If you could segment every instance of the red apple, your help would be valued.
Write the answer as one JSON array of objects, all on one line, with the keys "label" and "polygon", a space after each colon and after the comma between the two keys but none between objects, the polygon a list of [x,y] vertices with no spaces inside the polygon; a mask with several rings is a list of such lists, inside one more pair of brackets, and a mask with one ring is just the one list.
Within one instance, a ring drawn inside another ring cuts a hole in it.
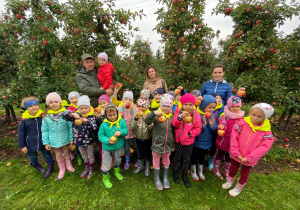
[{"label": "red apple", "polygon": [[195,104],[197,106],[199,106],[201,104],[201,100],[196,99]]},{"label": "red apple", "polygon": [[289,140],[289,138],[286,138],[285,141],[288,142]]},{"label": "red apple", "polygon": [[232,91],[235,93],[236,91],[235,87]]},{"label": "red apple", "polygon": [[71,54],[74,52],[72,51],[74,50],[70,49],[67,51]]},{"label": "red apple", "polygon": [[260,22],[260,20],[257,20],[256,22],[257,26]]},{"label": "red apple", "polygon": [[205,112],[205,116],[204,114],[205,118],[211,118],[211,112]]},{"label": "red apple", "polygon": [[274,106],[278,103],[275,102],[272,102],[271,105]]},{"label": "red apple", "polygon": [[120,83],[118,83],[115,85],[116,89],[120,89],[122,86],[122,84]]},{"label": "red apple", "polygon": [[183,13],[185,10],[186,9],[182,8],[179,10]]},{"label": "red apple", "polygon": [[197,17],[193,17],[192,21],[195,22],[197,21]]},{"label": "red apple", "polygon": [[96,112],[99,114],[101,113],[101,109],[99,107],[95,107],[94,110]]},{"label": "red apple", "polygon": [[77,34],[79,33],[79,29],[77,27],[75,30],[74,28],[74,33]]},{"label": "red apple", "polygon": [[184,122],[189,123],[193,122],[192,121],[192,117],[191,116],[187,116],[184,118]]},{"label": "red apple", "polygon": [[254,9],[258,11],[260,8],[259,4],[258,6],[254,7],[256,8]]},{"label": "red apple", "polygon": [[74,143],[73,145],[70,145],[69,148],[70,151],[75,151],[76,147]]},{"label": "red apple", "polygon": [[237,94],[240,98],[241,97],[245,96],[246,92],[241,90],[238,90]]},{"label": "red apple", "polygon": [[224,130],[220,130],[219,128],[218,132],[217,132],[220,137],[224,137],[225,135],[225,131]]},{"label": "red apple", "polygon": [[239,38],[241,35],[240,33],[236,33],[235,37]]},{"label": "red apple", "polygon": [[22,63],[25,63],[25,60],[22,60]]},{"label": "red apple", "polygon": [[161,115],[157,118],[158,122],[162,123],[166,121],[166,117],[163,115]]},{"label": "red apple", "polygon": [[134,83],[134,82],[131,78],[129,81],[130,83]]},{"label": "red apple", "polygon": [[290,146],[287,144],[285,144],[284,147],[286,147],[286,148]]},{"label": "red apple", "polygon": [[83,122],[81,118],[79,119],[75,119],[74,123],[76,123],[74,124],[78,126],[82,125]]},{"label": "red apple", "polygon": [[128,109],[130,108],[131,104],[128,102],[127,101],[125,108]]},{"label": "red apple", "polygon": [[43,44],[46,45],[49,43],[45,40],[43,40]]},{"label": "red apple", "polygon": [[16,15],[17,19],[21,19],[22,16],[19,14]]},{"label": "red apple", "polygon": [[272,64],[271,69],[275,70],[273,69],[276,69],[276,67],[277,66],[273,65]]},{"label": "red apple", "polygon": [[17,132],[16,131],[12,131],[13,134]]},{"label": "red apple", "polygon": [[251,12],[250,11],[250,8],[248,6],[245,11],[247,13]]},{"label": "red apple", "polygon": [[181,42],[184,42],[184,37],[182,37],[178,40]]},{"label": "red apple", "polygon": [[181,90],[179,89],[177,89],[173,92],[175,92],[175,95],[180,95],[181,94]]}]

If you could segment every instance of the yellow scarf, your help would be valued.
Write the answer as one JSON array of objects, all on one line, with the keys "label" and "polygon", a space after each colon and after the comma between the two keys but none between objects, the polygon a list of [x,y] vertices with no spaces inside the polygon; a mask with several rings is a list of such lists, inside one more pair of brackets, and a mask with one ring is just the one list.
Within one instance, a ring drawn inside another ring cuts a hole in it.
[{"label": "yellow scarf", "polygon": [[151,112],[149,109],[147,109],[144,114],[147,114]]},{"label": "yellow scarf", "polygon": [[159,107],[158,111],[161,111],[164,116],[168,119],[172,116],[172,112],[169,114],[164,113],[161,109],[161,107]]},{"label": "yellow scarf", "polygon": [[173,105],[177,105],[178,103],[177,99],[176,101],[175,99],[173,102]]},{"label": "yellow scarf", "polygon": [[71,103],[70,106],[72,106],[77,109],[78,107],[78,106]]},{"label": "yellow scarf", "polygon": [[118,119],[116,121],[112,122],[110,121],[106,118],[105,117],[104,122],[106,122],[110,124],[110,127],[111,129],[114,124],[116,124],[118,129],[120,126],[119,125],[119,121],[123,118],[119,115],[118,114]]},{"label": "yellow scarf", "polygon": [[22,119],[27,119],[36,118],[40,116],[43,112],[40,108],[35,116],[34,114],[34,116],[30,114],[28,110],[25,111],[22,115]]},{"label": "yellow scarf", "polygon": [[205,113],[200,110],[199,105],[197,108],[198,113],[204,115]]},{"label": "yellow scarf", "polygon": [[90,111],[85,115],[83,115],[83,114],[79,112],[79,110],[76,111],[81,114],[83,117],[87,117],[93,115],[94,115],[94,111],[93,107],[90,107]]},{"label": "yellow scarf", "polygon": [[160,102],[156,102],[156,100],[154,99],[152,99],[151,104],[151,108],[156,108],[160,106]]},{"label": "yellow scarf", "polygon": [[268,119],[265,119],[262,125],[261,126],[257,126],[255,127],[251,121],[250,116],[246,117],[244,119],[252,129],[253,132],[260,131],[271,131],[271,127],[270,123]]},{"label": "yellow scarf", "polygon": [[221,113],[220,117],[224,115],[225,115],[224,111],[223,113]]},{"label": "yellow scarf", "polygon": [[65,107],[65,106],[69,106],[68,102],[66,100],[62,100],[62,106]]},{"label": "yellow scarf", "polygon": [[101,106],[99,105],[98,104],[98,108],[100,108],[101,112],[103,110]]},{"label": "yellow scarf", "polygon": [[51,109],[49,109],[47,113],[50,114],[58,114],[58,113],[66,111],[66,110],[63,106],[60,110],[56,111],[55,111]]},{"label": "yellow scarf", "polygon": [[214,110],[216,110],[222,108],[223,104],[217,104],[217,105]]}]

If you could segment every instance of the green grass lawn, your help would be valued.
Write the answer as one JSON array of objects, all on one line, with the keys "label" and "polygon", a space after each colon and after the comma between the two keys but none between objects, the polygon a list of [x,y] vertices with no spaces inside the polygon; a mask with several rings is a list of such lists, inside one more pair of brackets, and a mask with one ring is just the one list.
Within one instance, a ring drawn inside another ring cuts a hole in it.
[{"label": "green grass lawn", "polygon": [[[79,176],[84,167],[74,164],[77,172],[73,173],[67,172],[65,176],[62,180],[57,180],[58,169],[55,165],[55,170],[49,179],[43,179],[41,174],[21,159],[13,159],[0,162],[0,172],[1,176],[0,189],[0,209],[80,209],[85,208],[110,209],[256,209],[260,208],[267,209],[300,209],[300,173],[295,171],[286,171],[282,173],[274,173],[269,175],[255,174],[251,174],[248,183],[241,194],[235,198],[230,197],[227,190],[221,188],[223,181],[219,180],[212,172],[205,171],[206,181],[200,182],[195,182],[190,179],[192,187],[188,189],[184,187],[183,183],[176,184],[171,180],[171,189],[160,191],[156,190],[153,180],[153,172],[150,177],[145,177],[142,173],[137,175],[132,172],[132,167],[129,171],[121,170],[124,177],[124,181],[118,181],[112,174],[113,189],[107,190],[102,183],[102,176],[98,168],[91,180],[81,179]],[[6,166],[8,161],[14,162],[12,166]],[[168,177],[171,179],[171,172]]]}]

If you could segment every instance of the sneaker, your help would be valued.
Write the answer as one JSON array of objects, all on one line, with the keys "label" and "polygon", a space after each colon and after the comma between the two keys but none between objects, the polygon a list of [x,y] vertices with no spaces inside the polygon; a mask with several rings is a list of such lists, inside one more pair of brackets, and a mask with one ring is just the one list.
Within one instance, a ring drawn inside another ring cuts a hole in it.
[{"label": "sneaker", "polygon": [[232,187],[232,184],[231,183],[227,181],[227,182],[222,185],[222,189],[228,189]]},{"label": "sneaker", "polygon": [[125,170],[128,170],[130,166],[130,162],[125,162],[124,167]]}]

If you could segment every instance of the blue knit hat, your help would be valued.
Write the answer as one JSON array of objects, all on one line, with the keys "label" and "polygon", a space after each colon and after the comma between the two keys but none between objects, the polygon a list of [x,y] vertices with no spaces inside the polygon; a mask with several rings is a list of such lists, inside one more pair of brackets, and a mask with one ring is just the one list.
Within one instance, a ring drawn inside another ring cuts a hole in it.
[{"label": "blue knit hat", "polygon": [[207,94],[203,96],[203,100],[200,105],[200,107],[199,105],[200,110],[204,112],[205,108],[211,103],[217,103],[216,100],[212,95]]},{"label": "blue knit hat", "polygon": [[154,95],[159,94],[163,95],[165,93],[163,89],[161,88],[159,88],[155,90]]}]

